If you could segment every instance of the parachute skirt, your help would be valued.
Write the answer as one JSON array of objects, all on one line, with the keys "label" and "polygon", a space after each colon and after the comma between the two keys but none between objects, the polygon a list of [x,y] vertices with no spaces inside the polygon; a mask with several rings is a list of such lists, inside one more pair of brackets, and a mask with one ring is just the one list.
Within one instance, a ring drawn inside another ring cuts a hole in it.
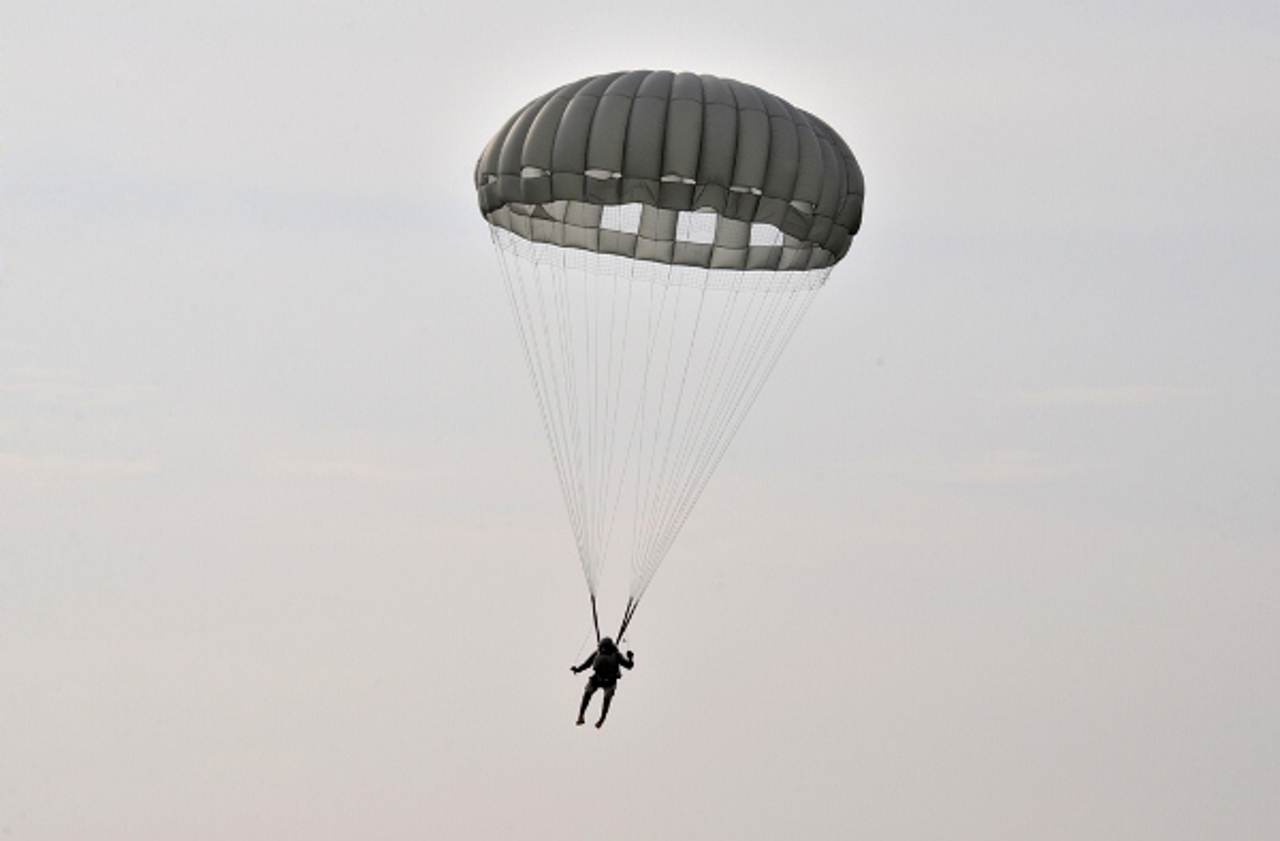
[{"label": "parachute skirt", "polygon": [[637,203],[603,206],[568,200],[539,204],[507,203],[486,215],[493,226],[506,229],[529,241],[679,266],[768,271],[802,271],[833,266],[833,255],[819,244],[790,236],[769,223],[744,221],[723,217],[711,210],[681,211]]}]

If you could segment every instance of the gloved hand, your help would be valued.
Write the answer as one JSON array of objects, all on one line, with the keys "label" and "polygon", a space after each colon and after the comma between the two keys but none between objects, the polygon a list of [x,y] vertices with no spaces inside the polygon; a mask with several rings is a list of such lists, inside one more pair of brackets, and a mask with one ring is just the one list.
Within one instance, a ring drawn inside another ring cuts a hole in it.
[{"label": "gloved hand", "polygon": [[632,651],[628,650],[626,653],[628,659],[632,660],[634,659],[634,655]]}]

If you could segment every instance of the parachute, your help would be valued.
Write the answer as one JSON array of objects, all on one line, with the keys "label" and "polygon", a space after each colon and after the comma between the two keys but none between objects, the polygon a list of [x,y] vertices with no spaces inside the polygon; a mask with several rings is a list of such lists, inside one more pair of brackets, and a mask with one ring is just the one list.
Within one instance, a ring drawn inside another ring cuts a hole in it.
[{"label": "parachute", "polygon": [[641,70],[589,77],[548,92],[514,114],[485,148],[475,167],[475,183],[481,212],[488,221],[589,592],[596,637],[600,637],[597,598],[606,560],[619,549],[630,556],[631,584],[618,638],[622,637],[642,597],[796,328],[860,227],[864,189],[862,172],[845,142],[821,120],[756,87],[716,76]]}]

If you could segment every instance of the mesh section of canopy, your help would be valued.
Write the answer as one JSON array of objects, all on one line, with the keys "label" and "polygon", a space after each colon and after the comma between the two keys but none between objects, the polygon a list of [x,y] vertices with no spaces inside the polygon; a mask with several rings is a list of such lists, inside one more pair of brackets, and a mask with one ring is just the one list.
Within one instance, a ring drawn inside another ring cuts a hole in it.
[{"label": "mesh section of canopy", "polygon": [[[754,86],[709,75],[640,70],[589,77],[554,90],[518,111],[490,142],[478,160],[474,176],[481,211],[492,224],[531,241],[667,264],[723,269],[801,271],[831,267],[845,255],[861,223],[864,183],[860,168],[845,142],[821,120]],[[701,236],[688,236],[690,214],[712,216],[712,227]],[[639,212],[629,224],[617,224],[606,209],[634,204]]]}]

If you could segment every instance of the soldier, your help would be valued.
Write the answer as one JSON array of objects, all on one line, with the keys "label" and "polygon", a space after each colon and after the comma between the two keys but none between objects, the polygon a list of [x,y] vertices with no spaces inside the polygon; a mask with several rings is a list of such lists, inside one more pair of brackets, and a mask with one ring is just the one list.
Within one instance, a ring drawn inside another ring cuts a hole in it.
[{"label": "soldier", "polygon": [[600,642],[597,650],[579,665],[570,667],[575,674],[592,667],[593,672],[585,687],[576,724],[580,725],[584,724],[584,717],[591,698],[598,688],[604,690],[600,719],[594,724],[598,728],[603,727],[617,683],[621,676],[620,668],[632,669],[634,665],[633,652],[627,651],[624,657],[610,638],[605,637]]}]

